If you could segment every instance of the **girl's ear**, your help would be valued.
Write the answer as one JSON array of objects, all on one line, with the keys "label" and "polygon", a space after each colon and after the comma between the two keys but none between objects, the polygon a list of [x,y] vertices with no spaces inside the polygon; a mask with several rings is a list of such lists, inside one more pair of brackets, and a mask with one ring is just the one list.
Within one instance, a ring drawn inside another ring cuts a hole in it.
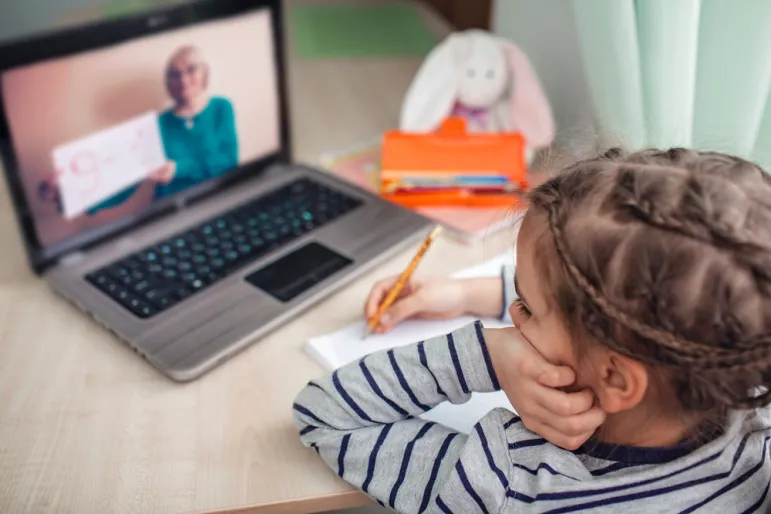
[{"label": "girl's ear", "polygon": [[632,409],[641,403],[648,391],[649,379],[648,371],[642,363],[612,351],[606,351],[594,361],[594,367],[597,373],[595,391],[601,407],[606,413],[616,413]]},{"label": "girl's ear", "polygon": [[467,54],[467,43],[462,34],[455,33],[451,35],[433,49],[421,65],[406,94],[402,107],[400,119],[400,130],[407,132],[430,132],[436,130],[442,122],[451,112],[457,97],[459,70],[464,54]]},{"label": "girl's ear", "polygon": [[502,39],[501,43],[512,77],[512,85],[507,103],[512,129],[521,131],[525,138],[528,147],[537,148],[548,146],[553,140],[555,133],[555,128],[550,105],[536,74],[527,56],[515,45]]}]

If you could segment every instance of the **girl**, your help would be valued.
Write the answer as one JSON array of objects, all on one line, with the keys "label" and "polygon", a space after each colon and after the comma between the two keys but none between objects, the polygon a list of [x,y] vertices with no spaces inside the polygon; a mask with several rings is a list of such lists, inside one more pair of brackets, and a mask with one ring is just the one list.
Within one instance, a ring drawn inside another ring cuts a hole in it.
[{"label": "girl", "polygon": [[[771,180],[757,165],[721,154],[675,149],[667,151],[650,150],[626,155],[613,149],[601,157],[577,163],[531,192],[518,239],[516,276],[501,283],[434,280],[415,283],[402,302],[394,305],[389,323],[403,315],[455,315],[462,311],[488,315],[501,307],[500,289],[506,299],[518,293],[509,311],[516,328],[489,331],[476,323],[439,338],[368,356],[308,385],[299,395],[293,408],[303,443],[312,447],[341,477],[385,505],[400,512],[640,512],[768,512],[771,508],[768,442],[771,437],[771,417],[767,409],[771,380]],[[522,417],[502,409],[488,413],[467,437],[415,417],[441,402],[463,403],[474,392],[491,391],[502,388]],[[380,299],[382,284],[374,289],[369,308]]]}]

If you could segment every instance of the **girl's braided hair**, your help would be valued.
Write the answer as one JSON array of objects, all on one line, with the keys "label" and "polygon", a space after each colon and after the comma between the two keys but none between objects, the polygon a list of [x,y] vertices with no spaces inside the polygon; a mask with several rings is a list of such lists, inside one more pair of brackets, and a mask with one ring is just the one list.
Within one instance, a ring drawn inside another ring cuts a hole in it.
[{"label": "girl's braided hair", "polygon": [[538,255],[552,296],[571,329],[582,330],[599,343],[639,361],[660,373],[683,409],[704,413],[762,406],[771,401],[771,178],[754,163],[723,154],[675,148],[668,150],[648,150],[627,154],[615,148],[596,158],[578,162],[530,192],[528,199],[533,209],[543,215],[550,229]]}]

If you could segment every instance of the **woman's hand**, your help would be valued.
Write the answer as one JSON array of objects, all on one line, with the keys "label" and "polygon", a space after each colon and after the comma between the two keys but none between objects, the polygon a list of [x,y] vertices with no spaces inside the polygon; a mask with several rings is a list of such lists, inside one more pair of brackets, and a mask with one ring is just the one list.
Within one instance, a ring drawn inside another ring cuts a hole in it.
[{"label": "woman's hand", "polygon": [[152,172],[148,176],[148,178],[153,181],[162,184],[166,184],[170,183],[173,179],[175,175],[176,169],[176,163],[173,161],[169,161],[158,169]]},{"label": "woman's hand", "polygon": [[46,202],[58,202],[60,197],[58,177],[54,175],[49,178],[40,181],[38,185],[38,195],[40,199]]},{"label": "woman's hand", "polygon": [[516,327],[498,329],[484,329],[484,336],[494,369],[502,389],[527,428],[557,446],[571,450],[578,448],[588,439],[605,420],[605,413],[594,404],[594,395],[589,389],[569,394],[559,389],[572,385],[576,379],[574,371],[570,367],[553,365],[546,361]]}]

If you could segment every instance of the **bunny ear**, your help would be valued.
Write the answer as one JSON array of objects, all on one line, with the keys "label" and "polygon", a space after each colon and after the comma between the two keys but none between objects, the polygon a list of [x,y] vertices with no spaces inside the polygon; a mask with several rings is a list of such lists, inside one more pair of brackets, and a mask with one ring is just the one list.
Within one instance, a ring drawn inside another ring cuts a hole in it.
[{"label": "bunny ear", "polygon": [[515,45],[507,41],[502,41],[501,45],[509,65],[513,78],[513,83],[509,101],[509,113],[515,129],[521,131],[525,137],[528,145],[537,148],[549,145],[554,137],[555,128],[550,105],[537,77],[526,55]]},{"label": "bunny ear", "polygon": [[463,42],[459,34],[452,34],[432,50],[421,65],[406,94],[402,107],[400,119],[400,130],[407,132],[429,132],[435,130],[450,113],[457,98],[457,85],[458,73],[457,69],[460,61],[460,52]]}]

